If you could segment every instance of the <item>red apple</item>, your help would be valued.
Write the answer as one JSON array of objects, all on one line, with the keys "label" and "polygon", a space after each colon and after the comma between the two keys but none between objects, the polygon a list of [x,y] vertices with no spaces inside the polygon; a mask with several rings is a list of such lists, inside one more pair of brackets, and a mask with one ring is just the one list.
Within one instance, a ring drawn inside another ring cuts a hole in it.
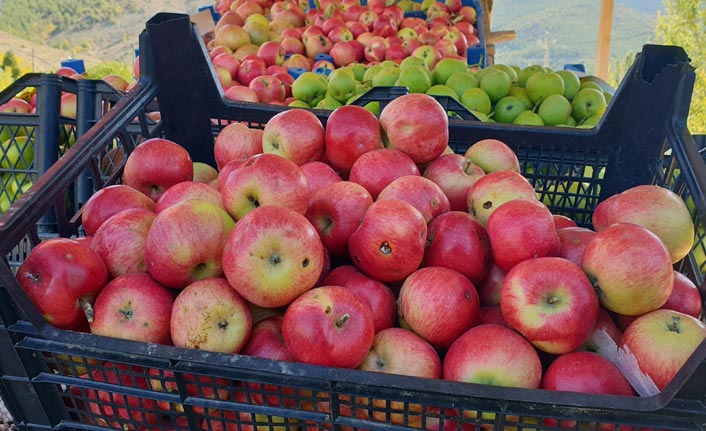
[{"label": "red apple", "polygon": [[286,158],[299,165],[311,161],[320,160],[323,155],[325,147],[324,140],[324,128],[321,122],[311,111],[295,108],[278,113],[269,120],[265,126],[262,139],[263,143],[263,152],[276,154]]},{"label": "red apple", "polygon": [[198,199],[209,202],[222,208],[222,201],[221,194],[215,189],[207,184],[190,181],[186,181],[174,185],[167,189],[157,202],[155,206],[155,213],[159,214],[165,209],[185,200],[192,199]]},{"label": "red apple", "polygon": [[[357,53],[355,47],[347,41],[336,41],[331,49],[329,53],[333,59],[333,61],[336,67],[340,67],[348,65],[353,63],[357,61]],[[354,105],[348,105],[351,106],[356,106]]]},{"label": "red apple", "polygon": [[577,225],[575,221],[568,217],[563,215],[557,214],[553,214],[554,221],[557,231],[560,229],[570,227],[577,227]]},{"label": "red apple", "polygon": [[222,276],[223,272],[221,259],[225,242],[235,223],[222,207],[200,199],[193,199],[180,202],[165,209],[157,215],[148,234],[145,246],[145,258],[148,272],[156,281],[171,288],[180,289],[197,280],[205,278]]},{"label": "red apple", "polygon": [[[576,227],[568,227],[564,228],[557,228],[557,233],[559,236],[561,243],[561,248],[558,256],[566,259],[580,266],[582,265],[583,254],[586,247],[595,236],[596,232],[586,228]],[[556,218],[555,220],[555,227],[556,225]]]},{"label": "red apple", "polygon": [[682,273],[675,270],[674,273],[675,278],[672,291],[666,303],[660,308],[677,311],[694,317],[698,319],[702,313],[702,303],[699,291],[695,283]]},{"label": "red apple", "polygon": [[123,183],[140,191],[156,202],[168,187],[183,181],[191,181],[193,177],[193,163],[187,150],[178,144],[170,140],[161,138],[151,138],[138,145],[129,155],[125,163],[123,174]]},{"label": "red apple", "polygon": [[381,149],[368,151],[360,155],[355,161],[351,167],[348,179],[365,187],[375,200],[381,191],[389,184],[397,178],[407,175],[419,175],[419,169],[412,159],[406,154],[399,150],[391,148],[385,148]]},{"label": "red apple", "polygon": [[479,312],[479,317],[478,321],[479,325],[486,324],[494,324],[506,327],[512,329],[509,325],[505,320],[502,314],[501,306],[481,306]]},{"label": "red apple", "polygon": [[310,198],[309,184],[303,172],[294,162],[276,154],[259,154],[250,157],[240,166],[229,174],[222,184],[221,191],[224,207],[234,219],[239,220],[252,210],[262,206],[273,205],[281,206],[304,214],[309,204]]},{"label": "red apple", "polygon": [[418,268],[422,262],[427,233],[427,226],[421,213],[405,201],[393,199],[374,202],[365,213],[359,226],[350,236],[348,246],[350,256],[356,266],[367,275],[382,282],[396,282],[404,279]]},{"label": "red apple", "polygon": [[247,56],[242,59],[238,72],[237,79],[242,85],[249,86],[252,80],[259,76],[264,75],[266,72],[267,65],[264,60],[256,56]]},{"label": "red apple", "polygon": [[430,162],[442,154],[448,144],[448,117],[442,106],[431,96],[419,92],[398,97],[384,107],[380,115],[380,124],[388,147],[398,149],[406,153],[416,164],[422,164]]},{"label": "red apple", "polygon": [[207,278],[192,283],[185,287],[179,294],[175,300],[170,324],[171,336],[175,346],[215,352],[230,353],[238,353],[249,337],[252,327],[252,315],[246,302],[224,278]]},{"label": "red apple", "polygon": [[325,133],[325,150],[328,161],[334,168],[345,173],[349,172],[355,161],[364,153],[375,150],[384,148],[378,120],[371,112],[362,107],[354,105],[347,105],[334,110],[328,118]]},{"label": "red apple", "polygon": [[628,326],[624,332],[620,344],[621,350],[630,352],[635,357],[641,371],[651,378],[659,390],[663,390],[683,366],[696,349],[706,338],[706,325],[694,317],[671,310],[657,310],[645,314],[639,317]]},{"label": "red apple", "polygon": [[81,219],[83,228],[87,235],[93,235],[106,219],[126,209],[135,208],[142,208],[150,211],[154,211],[155,202],[143,193],[129,186],[123,185],[113,185],[104,188],[93,194],[86,202],[82,208]]},{"label": "red apple", "polygon": [[408,202],[421,212],[427,224],[434,218],[449,211],[449,204],[448,199],[441,189],[437,185],[427,178],[417,175],[406,175],[396,179],[386,186],[379,194],[377,200],[390,199],[399,199]]},{"label": "red apple", "polygon": [[469,187],[485,174],[480,167],[474,164],[468,159],[458,154],[445,154],[432,161],[424,171],[423,176],[429,179],[435,183],[441,188],[448,199],[450,204],[450,210],[455,211],[467,211],[467,205],[466,199]]},{"label": "red apple", "polygon": [[222,129],[218,134],[216,138],[213,151],[215,160],[219,171],[229,162],[235,159],[246,159],[251,156],[262,153],[262,136],[263,132],[261,129],[251,128],[244,124],[240,123],[231,123]]},{"label": "red apple", "polygon": [[567,353],[579,347],[592,332],[598,313],[599,301],[591,283],[579,266],[563,258],[549,257],[539,257],[520,262],[508,271],[502,286],[500,304],[505,321],[514,329],[518,331],[536,347],[548,353],[557,354]]},{"label": "red apple", "polygon": [[249,86],[257,95],[260,103],[283,102],[286,96],[286,90],[284,85],[280,79],[271,75],[264,74],[255,77],[250,81]]},{"label": "red apple", "polygon": [[296,297],[312,288],[319,278],[323,268],[324,256],[323,246],[315,229],[303,215],[290,209],[278,206],[263,206],[253,210],[239,220],[228,239],[223,252],[224,273],[232,286],[248,301],[258,306],[271,308],[285,306],[292,302]]},{"label": "red apple", "polygon": [[447,351],[443,364],[443,378],[449,380],[511,387],[540,388],[542,373],[542,367],[538,354],[532,345],[520,335],[511,329],[492,324],[485,324],[472,328],[459,337]]},{"label": "red apple", "polygon": [[[109,277],[114,278],[120,275],[137,272],[146,272],[146,265],[144,253],[146,238],[156,216],[154,212],[141,208],[132,208],[119,212],[108,219],[93,235],[90,246],[104,261],[108,270]],[[204,186],[210,189],[208,185]]]},{"label": "red apple", "polygon": [[491,306],[500,305],[500,294],[503,282],[507,272],[503,270],[493,261],[486,276],[476,287],[478,292],[480,301],[482,306]]},{"label": "red apple", "polygon": [[256,103],[259,102],[258,96],[253,90],[246,86],[240,85],[234,85],[224,90],[224,97],[231,100],[237,101],[252,102]]},{"label": "red apple", "polygon": [[108,272],[105,264],[97,253],[73,240],[62,238],[52,238],[44,241],[34,247],[17,270],[16,277],[19,284],[47,322],[61,329],[76,330],[82,329],[93,319],[91,305],[108,280]]},{"label": "red apple", "polygon": [[368,39],[367,43],[363,43],[364,47],[364,58],[369,62],[379,62],[385,60],[385,53],[389,46],[386,40],[382,36],[374,35]]},{"label": "red apple", "polygon": [[605,352],[602,352],[602,348],[596,341],[597,337],[601,337],[603,334],[598,333],[604,331],[612,340],[617,345],[622,336],[622,331],[620,330],[611,316],[604,308],[600,307],[595,324],[591,334],[578,350],[586,350],[598,353],[606,357]]},{"label": "red apple", "polygon": [[359,184],[347,181],[338,181],[323,188],[313,196],[306,212],[306,216],[319,233],[323,244],[329,252],[335,256],[343,256],[348,254],[348,241],[351,235],[357,228],[363,216],[373,201],[368,191]]},{"label": "red apple", "polygon": [[240,167],[245,164],[246,160],[244,159],[236,159],[229,162],[219,171],[217,180],[216,184],[216,188],[220,193],[225,187],[225,182],[229,174],[234,170]]},{"label": "red apple", "polygon": [[480,305],[477,293],[474,286],[463,274],[447,268],[439,267],[426,267],[415,271],[406,278],[400,290],[399,297],[399,316],[406,326],[426,340],[440,351],[445,351],[459,337],[478,322],[478,317]]},{"label": "red apple", "polygon": [[267,66],[277,65],[281,65],[284,60],[285,53],[280,44],[280,42],[274,41],[267,41],[260,45],[258,50],[257,55],[264,60]]},{"label": "red apple", "polygon": [[344,368],[356,368],[363,362],[372,345],[374,334],[372,312],[366,302],[349,290],[339,286],[324,286],[310,290],[294,300],[285,311],[282,328],[283,336],[287,347],[297,361],[314,364]]},{"label": "red apple", "polygon": [[558,256],[561,247],[561,243],[555,228],[551,212],[544,204],[536,200],[523,198],[511,200],[502,204],[492,213],[488,219],[486,227],[490,241],[494,261],[501,269],[508,271],[514,266],[524,260],[548,256]]},{"label": "red apple", "polygon": [[346,21],[345,25],[351,32],[356,41],[360,35],[369,31],[369,27],[362,23],[357,21]]},{"label": "red apple", "polygon": [[634,391],[622,373],[615,365],[605,358],[593,352],[582,351],[563,354],[555,359],[548,367],[542,379],[542,388],[544,389],[593,394],[604,394],[630,396],[634,395]]},{"label": "red apple", "polygon": [[449,268],[459,272],[465,276],[477,287],[486,277],[490,269],[492,261],[489,238],[484,228],[470,214],[460,211],[451,211],[437,216],[429,222],[427,240],[424,258],[424,266],[437,266]]},{"label": "red apple", "polygon": [[629,223],[617,223],[598,232],[586,247],[583,256],[582,267],[590,279],[594,281],[602,305],[609,310],[621,314],[631,316],[643,314],[661,307],[668,299],[673,289],[674,275],[670,256],[666,247],[657,236],[642,226]]},{"label": "red apple", "polygon": [[291,54],[305,54],[304,44],[299,39],[291,37],[287,37],[282,39],[279,43],[284,56]]},{"label": "red apple", "polygon": [[214,65],[219,66],[227,70],[230,74],[231,80],[236,80],[238,71],[240,65],[240,61],[231,54],[226,52],[224,52],[213,57],[212,61]]},{"label": "red apple", "polygon": [[90,324],[91,333],[110,337],[162,344],[171,344],[169,325],[174,298],[171,291],[154,280],[148,273],[133,273],[119,276],[108,283],[97,297],[94,306],[95,318]]},{"label": "red apple", "polygon": [[391,327],[395,324],[397,313],[397,308],[395,295],[389,287],[384,284],[365,275],[354,266],[350,265],[344,265],[333,269],[321,282],[321,285],[332,285],[344,287],[365,300],[370,307],[373,314],[373,320],[375,333],[379,333],[380,331]]},{"label": "red apple", "polygon": [[312,198],[318,191],[332,183],[342,181],[341,177],[336,173],[330,165],[320,161],[311,161],[301,165],[300,168],[306,177],[310,188],[310,195]]}]

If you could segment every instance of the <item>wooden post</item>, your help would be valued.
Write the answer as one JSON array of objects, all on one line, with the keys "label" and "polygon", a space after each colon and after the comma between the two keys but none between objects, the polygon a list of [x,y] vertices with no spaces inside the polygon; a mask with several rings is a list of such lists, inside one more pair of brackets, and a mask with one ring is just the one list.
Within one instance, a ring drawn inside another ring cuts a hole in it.
[{"label": "wooden post", "polygon": [[595,75],[604,80],[608,79],[608,74],[610,54],[610,48],[612,25],[613,18],[614,0],[601,0],[601,5],[598,32],[596,54],[596,60]]}]

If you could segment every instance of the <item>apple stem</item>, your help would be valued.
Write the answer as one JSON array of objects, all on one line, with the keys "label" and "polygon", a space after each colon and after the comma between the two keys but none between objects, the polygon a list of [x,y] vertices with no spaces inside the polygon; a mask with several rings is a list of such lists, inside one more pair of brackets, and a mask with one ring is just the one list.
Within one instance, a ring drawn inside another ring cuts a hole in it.
[{"label": "apple stem", "polygon": [[91,304],[87,301],[82,298],[79,298],[79,303],[83,309],[87,320],[90,323],[92,323],[94,319],[94,310]]},{"label": "apple stem", "polygon": [[554,296],[552,297],[551,297],[547,300],[548,304],[552,305],[557,303],[561,300],[558,297]]},{"label": "apple stem", "polygon": [[343,326],[350,317],[351,316],[347,313],[343,315],[336,321],[336,326],[339,328],[343,327]]}]

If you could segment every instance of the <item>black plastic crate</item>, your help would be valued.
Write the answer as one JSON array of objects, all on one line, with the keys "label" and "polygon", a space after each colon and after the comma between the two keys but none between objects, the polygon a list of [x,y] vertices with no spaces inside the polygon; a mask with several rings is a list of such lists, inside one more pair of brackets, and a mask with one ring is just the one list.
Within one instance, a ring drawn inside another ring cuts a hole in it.
[{"label": "black plastic crate", "polygon": [[[645,398],[591,395],[449,382],[290,363],[121,340],[57,329],[46,323],[15,281],[12,268],[5,260],[0,265],[0,390],[20,429],[224,429],[284,431],[319,429],[392,431],[413,428],[463,431],[474,429],[518,430],[553,429],[542,426],[544,418],[577,421],[570,429],[655,429],[706,430],[706,343],[702,343],[674,380],[659,394]],[[695,75],[685,53],[678,47],[646,46],[620,86],[602,122],[593,130],[502,125],[450,120],[451,146],[460,154],[477,139],[501,138],[517,152],[523,172],[552,210],[568,214],[587,226],[592,210],[600,200],[634,185],[655,183],[670,188],[689,202],[698,233],[693,251],[680,269],[692,275],[704,296],[703,275],[706,256],[704,229],[706,210],[706,167],[685,125]],[[147,31],[140,36],[143,59],[141,78],[135,89],[125,96],[26,192],[0,220],[0,246],[4,255],[23,243],[28,251],[39,239],[36,222],[50,210],[58,215],[61,236],[80,235],[80,212],[68,213],[61,204],[65,192],[87,171],[94,172],[96,190],[120,180],[121,164],[110,172],[101,171],[103,158],[115,148],[125,155],[141,140],[133,131],[137,117],[144,137],[162,135],[186,146],[195,161],[212,161],[213,136],[229,122],[240,121],[260,127],[283,107],[226,101],[215,81],[202,43],[185,15],[158,14],[147,23]],[[161,128],[150,128],[144,111],[157,97],[162,118]],[[325,122],[328,111],[313,111]]]}]

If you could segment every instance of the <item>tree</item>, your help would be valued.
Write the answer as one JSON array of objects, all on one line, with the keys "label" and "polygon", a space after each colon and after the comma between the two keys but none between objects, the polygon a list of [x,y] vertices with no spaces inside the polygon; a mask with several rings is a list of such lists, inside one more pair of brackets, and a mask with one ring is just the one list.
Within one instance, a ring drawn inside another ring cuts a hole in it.
[{"label": "tree", "polygon": [[689,131],[693,134],[706,134],[706,31],[706,4],[701,0],[663,0],[664,13],[658,13],[656,28],[656,40],[658,44],[675,45],[682,47],[690,58],[695,70],[696,78],[693,91],[688,122]]}]

